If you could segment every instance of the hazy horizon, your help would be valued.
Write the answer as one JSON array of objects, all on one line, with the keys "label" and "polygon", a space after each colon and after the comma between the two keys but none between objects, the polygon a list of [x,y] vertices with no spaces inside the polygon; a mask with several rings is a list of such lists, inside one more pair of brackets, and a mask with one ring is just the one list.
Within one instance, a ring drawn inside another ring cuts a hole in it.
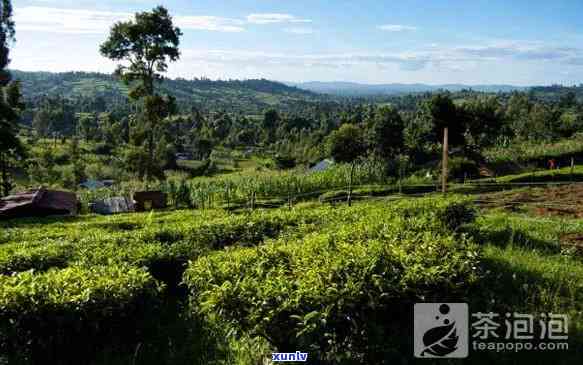
[{"label": "hazy horizon", "polygon": [[[330,80],[332,81],[314,80],[301,81],[268,79],[260,77],[230,78],[210,78],[203,75],[200,76],[194,75],[190,77],[175,76],[164,78],[173,80],[180,79],[192,80],[194,78],[200,79],[204,77],[214,81],[241,80],[239,81],[263,79],[288,85],[318,83],[328,84],[337,83],[341,83],[368,86],[401,85],[420,85],[433,87],[449,85],[470,86],[508,86],[525,88],[530,87],[545,87],[557,85],[567,87],[577,87],[583,83],[567,84],[550,83],[548,84],[526,84],[522,85],[518,84],[500,83],[482,83],[478,84],[458,83],[434,83],[419,81],[421,82],[386,82],[380,83],[356,81]],[[96,73],[106,75],[111,75],[111,72],[96,71],[76,70],[55,71],[39,69],[35,70],[28,70],[9,68],[10,71],[17,72],[44,73],[53,73],[57,74],[83,72],[86,73]]]}]

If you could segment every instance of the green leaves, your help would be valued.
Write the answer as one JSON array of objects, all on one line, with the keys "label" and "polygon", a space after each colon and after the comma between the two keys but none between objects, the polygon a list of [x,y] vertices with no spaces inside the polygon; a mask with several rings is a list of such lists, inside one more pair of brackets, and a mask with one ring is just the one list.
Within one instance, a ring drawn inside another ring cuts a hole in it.
[{"label": "green leaves", "polygon": [[169,289],[183,281],[190,291],[191,309],[197,317],[240,336],[263,336],[280,349],[302,348],[321,355],[321,359],[332,361],[362,356],[386,348],[384,342],[390,332],[385,323],[394,325],[409,317],[400,312],[408,300],[436,293],[461,293],[472,280],[477,259],[475,246],[466,238],[456,232],[458,227],[473,219],[472,208],[464,198],[442,198],[365,203],[351,207],[312,206],[238,214],[212,210],[141,213],[106,217],[89,216],[64,220],[51,218],[12,221],[1,224],[0,273],[20,272],[13,275],[0,275],[0,345],[13,348],[12,353],[34,350],[38,357],[65,346],[82,348],[84,343],[106,344],[120,339],[120,346],[144,325],[155,326],[158,315],[146,316],[147,311],[155,308],[162,293],[158,281],[166,283]]},{"label": "green leaves", "polygon": [[337,162],[348,163],[354,163],[358,158],[363,156],[366,152],[366,145],[362,131],[359,127],[351,124],[344,124],[338,130],[333,132],[328,138],[329,150],[330,154]]},{"label": "green leaves", "polygon": [[408,300],[432,294],[459,296],[475,279],[474,266],[477,259],[473,243],[463,236],[453,233],[458,226],[472,220],[471,207],[461,197],[449,200],[427,199],[395,202],[390,206],[377,203],[323,210],[319,231],[300,237],[283,238],[255,248],[235,249],[203,257],[189,265],[184,280],[191,293],[192,310],[208,319],[241,332],[265,334],[273,346],[279,349],[310,348],[323,360],[331,361],[350,347],[351,356],[363,356],[384,348],[389,325],[403,324],[405,317],[398,313]]},{"label": "green leaves", "polygon": [[178,27],[174,27],[171,17],[165,7],[159,6],[148,12],[136,13],[134,19],[124,22],[119,22],[113,25],[109,37],[100,47],[101,54],[113,60],[129,60],[130,66],[119,66],[116,73],[125,82],[129,85],[134,81],[141,81],[130,91],[130,96],[135,99],[154,94],[154,81],[161,79],[160,73],[167,71],[167,61],[177,61],[180,55],[178,48],[182,33]]},{"label": "green leaves", "polygon": [[[162,288],[145,270],[125,265],[114,266],[72,267],[61,270],[53,270],[40,274],[30,271],[11,276],[0,275],[0,352],[23,359],[29,356],[38,360],[52,354],[62,361],[69,355],[74,356],[84,350],[94,351],[105,344],[121,345],[125,341],[132,341],[139,331],[156,322],[156,317],[152,314],[159,304]],[[50,362],[54,360],[50,356],[43,361]],[[75,352],[68,352],[72,348],[76,348]]]}]

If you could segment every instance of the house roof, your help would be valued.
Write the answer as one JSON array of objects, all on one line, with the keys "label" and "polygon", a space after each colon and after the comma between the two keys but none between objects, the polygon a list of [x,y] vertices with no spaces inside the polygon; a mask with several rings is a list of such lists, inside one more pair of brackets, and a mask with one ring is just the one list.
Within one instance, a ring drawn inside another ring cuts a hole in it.
[{"label": "house roof", "polygon": [[331,159],[325,159],[319,162],[311,168],[310,169],[311,172],[317,172],[327,170],[330,166],[334,164],[334,160],[333,162]]},{"label": "house roof", "polygon": [[75,194],[70,192],[50,190],[39,188],[11,195],[0,199],[0,218],[30,217],[37,216],[60,215],[73,215],[77,213],[77,198]]}]

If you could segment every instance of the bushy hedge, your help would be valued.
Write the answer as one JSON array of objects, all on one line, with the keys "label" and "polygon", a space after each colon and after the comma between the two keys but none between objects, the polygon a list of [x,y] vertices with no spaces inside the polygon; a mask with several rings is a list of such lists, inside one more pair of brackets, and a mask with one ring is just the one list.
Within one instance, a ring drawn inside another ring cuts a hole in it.
[{"label": "bushy hedge", "polygon": [[295,241],[282,240],[258,247],[232,250],[203,257],[189,265],[184,281],[190,289],[192,311],[213,323],[219,323],[240,332],[263,337],[281,352],[308,351],[311,358],[334,363],[377,363],[382,360],[409,358],[411,333],[412,303],[432,298],[449,299],[463,297],[466,288],[476,279],[477,247],[464,236],[453,231],[473,218],[472,209],[465,200],[422,199],[408,202],[365,204],[352,208],[342,208],[336,215],[338,225],[330,224],[330,229],[308,235],[303,239]]},{"label": "bushy hedge", "polygon": [[105,347],[128,350],[125,346],[132,343],[139,334],[156,328],[156,309],[160,301],[161,286],[144,269],[123,266],[98,266],[90,268],[72,267],[60,270],[52,270],[39,274],[29,271],[10,276],[0,276],[0,353],[12,362],[43,363],[66,363],[68,359],[91,358],[91,354]]},{"label": "bushy hedge", "polygon": [[85,266],[127,263],[139,267],[146,266],[154,277],[172,287],[176,287],[180,281],[188,261],[210,251],[234,245],[249,246],[257,245],[267,238],[273,238],[286,230],[313,223],[321,219],[319,212],[310,210],[292,211],[278,211],[231,215],[210,213],[199,215],[184,212],[179,216],[172,214],[167,217],[140,215],[130,222],[126,219],[91,222],[87,224],[59,224],[47,227],[45,231],[46,239],[40,239],[36,228],[14,230],[14,234],[27,237],[27,241],[19,242],[11,242],[0,245],[0,275],[30,270],[43,271],[53,267],[65,267],[75,264],[81,264]]},{"label": "bushy hedge", "polygon": [[0,253],[0,275],[5,274],[10,274],[14,272],[20,272],[32,269],[43,271],[53,267],[66,267],[73,254],[73,245],[69,243],[63,243],[48,240],[32,243],[20,243],[8,244],[1,246]]}]

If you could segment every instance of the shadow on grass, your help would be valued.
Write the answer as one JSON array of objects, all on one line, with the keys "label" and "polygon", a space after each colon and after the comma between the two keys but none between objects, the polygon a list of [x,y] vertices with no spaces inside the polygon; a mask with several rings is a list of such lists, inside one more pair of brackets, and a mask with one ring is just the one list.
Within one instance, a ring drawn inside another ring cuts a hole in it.
[{"label": "shadow on grass", "polygon": [[55,215],[57,216],[39,217],[34,217],[12,218],[8,219],[0,220],[0,228],[16,228],[34,226],[43,226],[57,223],[62,224],[74,223],[79,222],[87,222],[90,216],[79,215],[75,216],[63,216]]},{"label": "shadow on grass", "polygon": [[[578,292],[576,288],[570,286],[563,281],[555,280],[550,276],[544,276],[542,271],[535,271],[522,264],[513,264],[511,260],[507,260],[504,256],[506,252],[502,249],[500,257],[487,257],[482,260],[482,268],[486,274],[483,278],[469,293],[471,313],[481,312],[485,313],[492,312],[499,315],[498,323],[503,324],[496,332],[503,343],[506,336],[506,327],[504,320],[505,313],[512,313],[531,314],[535,316],[534,329],[535,340],[525,341],[532,343],[533,347],[542,342],[554,342],[547,339],[540,339],[541,327],[538,315],[543,313],[569,314],[568,350],[504,352],[488,351],[475,352],[468,363],[475,364],[520,364],[524,363],[541,364],[551,363],[558,365],[579,363],[583,355],[583,332],[581,311],[583,307],[583,292]],[[506,341],[521,342],[526,342],[510,338]],[[496,338],[489,341],[498,341]]]},{"label": "shadow on grass", "polygon": [[221,342],[222,338],[212,332],[201,320],[189,316],[186,300],[176,297],[168,298],[164,307],[160,312],[160,327],[137,340],[122,353],[104,350],[99,357],[87,363],[91,365],[114,365],[141,364],[145,365],[184,364],[198,365],[220,363],[228,357],[225,344]]},{"label": "shadow on grass", "polygon": [[468,233],[479,243],[483,245],[488,244],[501,248],[512,247],[518,247],[535,250],[549,254],[556,254],[561,252],[561,247],[556,243],[539,239],[522,230],[507,226],[494,229],[482,230],[479,226],[471,225],[465,228],[466,233]]}]

